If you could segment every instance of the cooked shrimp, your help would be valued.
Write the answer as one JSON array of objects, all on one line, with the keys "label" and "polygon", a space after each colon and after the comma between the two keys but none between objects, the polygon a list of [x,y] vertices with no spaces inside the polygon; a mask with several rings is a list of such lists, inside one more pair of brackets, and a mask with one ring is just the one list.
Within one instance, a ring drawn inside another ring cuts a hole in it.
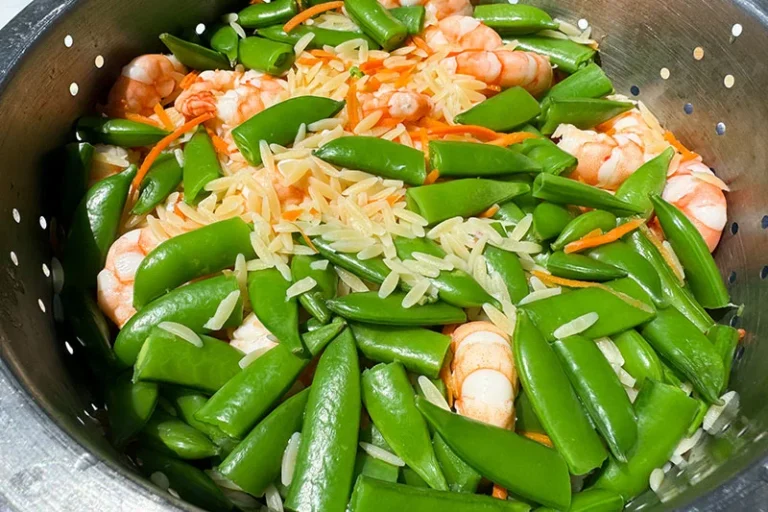
[{"label": "cooked shrimp", "polygon": [[98,303],[102,310],[120,329],[136,312],[133,306],[133,294],[135,274],[144,257],[152,251],[159,243],[150,228],[141,228],[129,232],[121,236],[113,243],[108,252],[105,267],[97,276],[97,293]]},{"label": "cooked shrimp", "polygon": [[382,5],[388,9],[404,6],[424,5],[429,15],[435,19],[440,20],[455,14],[470,16],[473,12],[473,8],[470,0],[378,0]]},{"label": "cooked shrimp", "polygon": [[254,313],[250,313],[244,320],[241,326],[233,331],[230,344],[246,354],[256,351],[265,351],[269,350],[278,344],[274,335],[265,327]]},{"label": "cooked shrimp", "polygon": [[497,32],[471,16],[453,15],[441,20],[438,24],[426,28],[424,34],[426,42],[435,49],[443,48],[447,45],[457,46],[464,50],[484,50],[489,51],[498,49],[504,44]]},{"label": "cooked shrimp", "polygon": [[423,94],[408,90],[392,90],[381,92],[360,94],[362,111],[367,115],[376,110],[383,110],[388,117],[397,118],[409,121],[416,121],[430,114],[432,108],[432,104],[430,98]]},{"label": "cooked shrimp", "polygon": [[121,75],[109,93],[107,110],[111,115],[120,116],[131,113],[147,116],[152,115],[155,105],[164,104],[171,99],[176,92],[179,84],[185,75],[187,69],[173,57],[157,54],[148,54],[136,58],[123,68]]},{"label": "cooked shrimp", "polygon": [[472,50],[464,51],[453,57],[446,58],[443,62],[449,70],[455,73],[470,75],[490,85],[497,85],[504,88],[516,86],[521,86],[533,95],[539,95],[550,87],[553,76],[552,67],[547,57],[528,52],[500,49],[493,51],[480,51]]},{"label": "cooked shrimp", "polygon": [[514,401],[517,385],[517,376],[509,336],[490,322],[476,321],[459,326],[452,334],[452,348],[454,355],[452,366],[452,386],[456,394],[455,407],[458,413],[476,420],[510,430],[514,424]]}]

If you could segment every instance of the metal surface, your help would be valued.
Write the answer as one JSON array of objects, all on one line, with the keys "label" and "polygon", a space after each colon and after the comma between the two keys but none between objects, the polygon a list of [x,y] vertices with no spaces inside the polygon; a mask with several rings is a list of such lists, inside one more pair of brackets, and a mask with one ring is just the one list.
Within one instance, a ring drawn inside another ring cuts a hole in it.
[{"label": "metal surface", "polygon": [[[66,140],[73,120],[91,108],[130,57],[157,48],[156,34],[210,20],[239,2],[203,0],[177,2],[150,0],[37,0],[0,34],[0,106],[4,128],[0,134],[0,350],[0,429],[0,510],[165,510],[184,505],[156,491],[121,464],[121,458],[104,442],[79,365],[79,347],[55,336],[51,283],[41,265],[51,266],[49,192],[45,186],[57,169],[45,156]],[[734,311],[725,312],[724,321],[733,321],[748,331],[745,348],[735,364],[732,385],[742,396],[741,415],[715,444],[705,446],[704,462],[677,478],[670,475],[667,496],[678,495],[661,506],[652,495],[641,497],[633,507],[683,508],[705,511],[738,510],[768,510],[768,436],[767,372],[768,344],[757,342],[768,329],[761,306],[768,298],[768,283],[760,277],[768,262],[768,216],[768,148],[761,140],[768,107],[763,98],[768,81],[768,2],[709,0],[636,1],[622,0],[555,0],[535,3],[568,20],[588,19],[602,40],[602,62],[620,92],[629,95],[633,85],[639,88],[638,98],[644,101],[682,141],[700,153],[733,190],[729,195],[729,222],[716,258],[728,280],[734,303],[747,305],[742,317],[734,320]],[[733,88],[726,88],[723,81],[728,73],[736,79]],[[738,22],[744,31],[734,39],[731,27]],[[100,70],[93,63],[100,54],[107,64]],[[693,59],[696,47],[704,48],[704,59]],[[78,95],[70,95],[71,83],[78,83]],[[72,47],[64,45],[66,35],[72,35]],[[717,135],[717,123],[723,123],[725,133]],[[661,78],[662,67],[669,71],[668,79]],[[41,229],[40,216],[46,218],[46,227]],[[686,104],[693,106],[691,115],[684,110]]]}]

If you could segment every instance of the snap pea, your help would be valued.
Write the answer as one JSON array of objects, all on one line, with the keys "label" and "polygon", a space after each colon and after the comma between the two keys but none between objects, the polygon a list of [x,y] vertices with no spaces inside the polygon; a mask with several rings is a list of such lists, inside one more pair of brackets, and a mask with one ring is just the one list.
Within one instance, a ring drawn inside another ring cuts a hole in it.
[{"label": "snap pea", "polygon": [[207,402],[208,398],[198,391],[177,386],[163,385],[161,392],[162,396],[169,400],[174,407],[179,418],[205,435],[221,448],[221,454],[226,457],[240,442],[240,440],[229,436],[216,427],[197,420],[194,416],[201,407]]},{"label": "snap pea", "polygon": [[367,358],[373,361],[387,363],[398,362],[404,365],[409,371],[433,378],[437,378],[444,363],[451,343],[450,337],[428,329],[416,328],[379,326],[369,324],[351,323],[351,327],[359,350]]},{"label": "snap pea", "polygon": [[[204,325],[215,313],[219,305],[231,292],[239,290],[235,276],[218,276],[186,285],[176,289],[148,304],[128,321],[118,333],[113,347],[119,362],[127,366],[133,365],[145,340],[154,326],[165,320],[183,324],[197,332],[204,331]],[[224,327],[234,327],[242,324],[242,300],[239,300],[234,311]]]},{"label": "snap pea", "polygon": [[650,195],[658,195],[663,192],[667,178],[667,173],[671,161],[675,154],[675,150],[670,146],[659,155],[644,164],[628,177],[616,191],[616,197],[643,209],[642,216],[649,219],[654,210],[650,199]]},{"label": "snap pea", "polygon": [[495,177],[518,173],[541,172],[541,167],[532,160],[521,154],[504,147],[486,144],[456,141],[443,141],[435,140],[429,142],[429,155],[431,168],[439,170],[440,176],[449,177]]},{"label": "snap pea", "polygon": [[591,488],[573,495],[570,507],[567,512],[621,512],[624,508],[624,500],[620,494],[604,489]]},{"label": "snap pea", "polygon": [[337,252],[332,248],[330,242],[324,240],[320,237],[313,237],[312,243],[321,255],[328,260],[334,265],[349,271],[363,279],[377,284],[381,284],[390,272],[382,258],[374,258],[363,260],[357,258],[354,254]]},{"label": "snap pea", "polygon": [[[608,455],[584,411],[554,350],[547,342],[526,313],[521,312],[517,318],[514,336],[515,361],[520,379],[536,414],[559,453],[563,456],[572,474],[579,475],[585,474],[600,466]],[[546,505],[550,503],[540,501]]]},{"label": "snap pea", "polygon": [[483,126],[492,130],[502,132],[510,131],[535,119],[541,112],[538,101],[522,87],[516,86],[508,89],[490,98],[455,116],[454,121],[458,124]]},{"label": "snap pea", "polygon": [[590,98],[550,98],[542,112],[543,123],[540,129],[543,135],[550,135],[562,124],[570,124],[582,129],[590,129],[635,107],[633,103],[610,100]]},{"label": "snap pea", "polygon": [[[592,61],[596,55],[596,51],[588,46],[579,44],[566,39],[556,39],[543,36],[521,36],[513,39],[516,44],[516,49],[533,52],[549,57],[552,64],[557,65],[558,69],[566,73],[573,73]],[[505,42],[510,42],[513,40],[505,40]]]},{"label": "snap pea", "polygon": [[242,352],[223,341],[206,336],[200,336],[203,346],[198,347],[187,341],[156,326],[149,334],[138,355],[134,370],[133,378],[135,382],[146,381],[175,384],[200,390],[211,394],[217,391],[241,370],[238,364],[243,356]]},{"label": "snap pea", "polygon": [[228,24],[222,24],[212,28],[209,43],[212,49],[226,56],[229,60],[231,66],[238,62],[239,46],[240,37],[232,26]]},{"label": "snap pea", "polygon": [[184,196],[185,203],[192,205],[197,203],[203,193],[205,193],[204,188],[207,183],[219,177],[221,173],[221,168],[216,151],[210,137],[204,128],[200,128],[185,145],[183,150],[184,156],[183,176]]},{"label": "snap pea", "polygon": [[106,400],[110,431],[110,440],[118,449],[122,448],[129,440],[139,432],[150,418],[156,407],[158,396],[158,388],[156,384],[143,382],[135,383],[131,381],[131,372],[124,372],[116,377],[107,387]]},{"label": "snap pea", "polygon": [[621,495],[627,502],[648,488],[650,475],[653,470],[664,465],[684,435],[696,411],[696,401],[677,388],[648,379],[640,391],[634,405],[635,412],[638,423],[638,441],[626,464],[610,459],[605,469],[595,484],[595,487],[613,491]]},{"label": "snap pea", "polygon": [[429,489],[429,485],[412,469],[406,466],[401,468],[400,477],[398,481],[412,487]]},{"label": "snap pea", "polygon": [[159,245],[143,259],[135,275],[133,303],[135,308],[140,310],[153,300],[189,281],[218,272],[233,265],[238,254],[242,254],[248,259],[255,258],[255,253],[250,242],[251,227],[238,217],[217,222],[166,240]]},{"label": "snap pea", "polygon": [[330,344],[320,358],[309,395],[302,430],[302,434],[295,471],[285,504],[289,510],[343,512],[346,508],[350,495],[357,449],[361,404],[360,372],[357,353],[352,333],[348,328]]},{"label": "snap pea", "polygon": [[549,90],[542,99],[542,104],[554,98],[601,98],[615,91],[612,83],[600,66],[593,62],[585,66],[553,86]]},{"label": "snap pea", "polygon": [[167,33],[160,34],[160,39],[163,43],[174,56],[186,67],[201,71],[210,70],[228,70],[232,68],[229,60],[224,54],[195,43],[187,41]]},{"label": "snap pea", "polygon": [[284,74],[293,64],[295,59],[295,54],[291,45],[267,39],[260,37],[252,36],[240,40],[238,51],[240,63],[248,69],[260,71],[277,76]]},{"label": "snap pea", "polygon": [[657,304],[664,305],[664,301],[660,278],[652,265],[644,258],[636,253],[632,248],[621,240],[595,247],[586,252],[588,257],[601,262],[612,265],[623,270],[645,290]]},{"label": "snap pea", "polygon": [[479,486],[482,476],[458,456],[438,433],[435,433],[433,437],[433,446],[435,454],[444,474],[450,490],[454,492],[474,494]]},{"label": "snap pea", "polygon": [[384,438],[379,430],[372,422],[368,422],[367,426],[361,427],[360,436],[360,441],[368,442],[369,443],[384,450],[391,452],[393,451]]},{"label": "snap pea", "polygon": [[515,427],[518,432],[546,434],[545,430],[533,409],[530,399],[525,391],[521,389],[515,401],[515,410],[516,418]]},{"label": "snap pea", "polygon": [[325,305],[325,301],[334,297],[337,291],[338,277],[330,263],[323,269],[311,266],[323,260],[322,256],[312,255],[294,255],[291,261],[291,272],[293,280],[297,282],[308,277],[313,279],[317,284],[315,288],[302,294],[298,298],[303,308],[321,323],[324,324],[331,320],[331,314]]},{"label": "snap pea", "polygon": [[345,10],[364,32],[376,41],[386,51],[391,51],[400,45],[408,35],[408,28],[375,0],[345,0]]},{"label": "snap pea", "polygon": [[426,178],[426,167],[423,152],[405,145],[376,137],[360,136],[347,136],[332,140],[313,152],[313,155],[338,167],[356,169],[388,179],[401,180],[410,185],[421,185]]},{"label": "snap pea", "polygon": [[[559,508],[567,508],[570,501],[570,482],[566,463],[558,452],[507,430],[469,419],[442,409],[419,396],[415,402],[427,420],[461,458],[485,477],[524,498]],[[590,426],[589,433],[593,436],[601,449],[600,441]],[[459,499],[467,494],[453,494]],[[566,378],[565,385],[569,386]]]},{"label": "snap pea", "polygon": [[309,389],[305,389],[282,403],[252,430],[248,435],[229,455],[220,465],[218,469],[221,474],[236,484],[245,491],[254,496],[261,496],[269,485],[279,476],[284,452],[289,440],[294,433],[300,431],[305,408],[309,394]]},{"label": "snap pea", "polygon": [[274,25],[281,25],[288,21],[299,12],[299,6],[296,0],[276,0],[269,3],[259,3],[251,5],[241,10],[238,14],[238,22],[243,28],[254,29],[262,28]]},{"label": "snap pea", "polygon": [[533,228],[537,238],[541,240],[548,240],[557,237],[575,216],[565,207],[544,201],[537,205],[533,212]]},{"label": "snap pea", "polygon": [[500,205],[499,210],[494,214],[493,218],[495,219],[514,224],[518,223],[525,215],[521,208],[511,200]]},{"label": "snap pea", "polygon": [[409,35],[419,35],[423,30],[426,13],[426,8],[422,5],[413,5],[409,6],[396,7],[389,9],[390,14],[393,16],[406,26]]},{"label": "snap pea", "polygon": [[[693,436],[698,429],[702,426],[703,420],[707,413],[709,409],[710,405],[706,402],[700,399],[696,399],[697,405],[697,410],[691,423],[684,437],[689,437]],[[727,386],[727,383],[724,387],[724,390]]]},{"label": "snap pea", "polygon": [[288,33],[283,32],[282,25],[277,25],[256,30],[258,35],[271,40],[294,45],[304,36],[310,33],[314,35],[307,48],[310,49],[322,49],[325,45],[335,47],[347,41],[359,39],[365,40],[368,44],[370,49],[380,49],[380,45],[361,32],[345,31],[328,29],[307,25],[301,25],[295,28]]},{"label": "snap pea", "polygon": [[139,188],[140,192],[139,198],[131,210],[132,215],[143,215],[150,212],[159,204],[167,198],[170,193],[177,189],[182,180],[183,171],[176,158],[170,154],[165,154],[158,158],[142,181]]},{"label": "snap pea", "polygon": [[713,344],[723,363],[724,369],[724,378],[721,392],[727,388],[729,380],[735,352],[739,342],[740,336],[738,331],[732,327],[724,325],[716,324],[711,328],[707,334],[708,337]]},{"label": "snap pea", "polygon": [[163,453],[183,459],[193,460],[211,458],[219,453],[219,448],[201,432],[182,421],[163,411],[156,410],[139,434],[139,441],[146,446]]},{"label": "snap pea", "polygon": [[131,183],[137,171],[136,166],[130,166],[122,172],[99,181],[90,188],[74,212],[63,255],[63,263],[67,285],[91,289],[95,284],[97,275],[104,265],[108,251],[116,237]]},{"label": "snap pea", "polygon": [[63,163],[62,174],[58,185],[60,190],[59,217],[64,226],[69,226],[72,215],[86,192],[91,170],[94,147],[90,143],[84,142],[67,144],[62,151]]},{"label": "snap pea", "polygon": [[248,273],[247,286],[251,305],[255,314],[261,322],[279,341],[283,345],[295,354],[302,354],[305,350],[299,331],[299,319],[298,302],[295,297],[287,298],[287,291],[291,284],[275,267]]},{"label": "snap pea", "polygon": [[698,302],[706,308],[720,308],[729,305],[729,295],[717,266],[697,228],[680,210],[657,195],[652,195],[651,200],[657,218],[665,235],[686,271],[686,277],[692,293]]},{"label": "snap pea", "polygon": [[555,251],[547,258],[546,267],[553,275],[568,279],[591,281],[606,281],[626,277],[628,272],[614,265],[597,260],[581,254],[567,254],[560,251]]},{"label": "snap pea", "polygon": [[617,220],[615,214],[602,210],[597,209],[584,213],[573,219],[562,231],[556,240],[551,244],[552,250],[561,250],[569,243],[577,240],[596,229],[606,232],[616,227]]},{"label": "snap pea", "polygon": [[564,177],[542,173],[537,175],[534,181],[532,191],[535,198],[559,204],[582,206],[607,210],[617,215],[631,215],[643,212],[642,208],[617,198],[608,192],[598,188]]},{"label": "snap pea", "polygon": [[578,163],[577,159],[572,155],[559,148],[555,143],[546,138],[530,138],[510,147],[512,149],[518,151],[540,166],[543,172],[557,175],[564,174],[568,174],[576,168]]},{"label": "snap pea", "polygon": [[362,396],[365,407],[372,420],[396,454],[432,488],[440,490],[448,490],[447,484],[434,452],[426,422],[415,406],[415,394],[403,366],[398,362],[386,364],[382,363],[362,373]]},{"label": "snap pea", "polygon": [[526,193],[530,188],[527,184],[512,182],[506,182],[483,179],[461,179],[435,184],[409,188],[406,193],[408,208],[422,216],[431,225],[456,216],[461,216],[465,217],[475,215],[484,211],[495,203],[502,203],[514,197]]},{"label": "snap pea", "polygon": [[612,337],[613,341],[618,348],[624,360],[623,368],[635,379],[637,388],[641,388],[646,379],[651,379],[655,381],[663,381],[663,369],[662,364],[657,354],[644,338],[635,329],[631,329]]},{"label": "snap pea", "polygon": [[559,24],[553,20],[549,14],[541,9],[528,5],[500,4],[493,4],[479,5],[475,8],[473,16],[484,24],[492,28],[503,36],[532,34],[544,30],[558,30]]},{"label": "snap pea", "polygon": [[400,472],[398,467],[371,456],[364,452],[358,452],[356,458],[354,476],[353,480],[357,480],[360,475],[364,475],[379,480],[395,483],[398,479]]},{"label": "snap pea", "polygon": [[154,145],[170,133],[166,131],[151,125],[125,119],[97,117],[84,117],[77,120],[76,131],[79,139],[95,144],[97,143],[113,145],[129,148]]},{"label": "snap pea", "polygon": [[420,305],[415,305],[409,308],[403,308],[402,302],[405,295],[401,293],[394,293],[383,299],[379,297],[377,292],[359,292],[325,302],[328,308],[332,311],[342,317],[354,321],[383,325],[422,326],[443,325],[455,323],[462,323],[466,321],[466,315],[462,309],[442,302]]},{"label": "snap pea", "polygon": [[302,96],[280,102],[255,115],[245,122],[232,130],[232,136],[238,148],[252,166],[262,163],[259,146],[261,140],[282,145],[287,145],[293,141],[301,125],[311,123],[334,116],[344,107],[344,101],[339,102],[328,98],[313,96]]},{"label": "snap pea", "polygon": [[679,371],[693,384],[695,389],[710,403],[719,403],[719,394],[722,389],[725,378],[723,361],[713,345],[695,325],[676,309],[672,307],[658,310],[655,319],[645,325],[641,332],[643,336],[661,356],[665,358],[675,369]]},{"label": "snap pea", "polygon": [[499,248],[488,245],[484,252],[487,264],[491,270],[499,274],[505,285],[513,303],[516,304],[529,293],[528,282],[523,268],[517,255]]}]

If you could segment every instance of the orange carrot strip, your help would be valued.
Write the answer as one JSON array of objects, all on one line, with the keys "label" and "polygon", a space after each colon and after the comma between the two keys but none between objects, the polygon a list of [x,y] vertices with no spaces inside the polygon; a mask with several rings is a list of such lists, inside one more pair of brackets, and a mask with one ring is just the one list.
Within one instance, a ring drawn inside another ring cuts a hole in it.
[{"label": "orange carrot strip", "polygon": [[488,144],[500,146],[509,146],[523,141],[532,138],[536,138],[537,136],[531,133],[525,132],[517,132],[503,135],[486,143]]},{"label": "orange carrot strip", "polygon": [[507,490],[497,484],[494,484],[493,487],[492,493],[492,497],[503,500],[507,500],[508,494]]},{"label": "orange carrot strip", "polygon": [[434,183],[438,180],[440,175],[439,170],[435,169],[433,169],[427,176],[424,182],[424,185],[429,185]]},{"label": "orange carrot strip", "polygon": [[193,71],[184,76],[179,85],[182,89],[187,89],[195,82],[199,75],[197,72]]},{"label": "orange carrot strip", "polygon": [[416,67],[415,65],[411,66],[408,66],[401,76],[395,81],[394,85],[397,89],[405,87],[411,79],[411,76]]},{"label": "orange carrot strip", "polygon": [[377,126],[388,128],[393,128],[404,121],[402,118],[396,118],[390,117],[388,118],[382,118],[377,124]]},{"label": "orange carrot strip", "polygon": [[595,237],[600,236],[604,234],[602,230],[603,229],[597,228],[596,229],[589,232],[582,237],[582,239],[592,238]]},{"label": "orange carrot strip", "polygon": [[[419,128],[419,138],[422,146],[422,150],[425,154],[425,158],[429,158],[429,142],[427,130],[424,128]],[[439,177],[439,171],[438,174]]]},{"label": "orange carrot strip", "polygon": [[305,21],[310,19],[313,17],[326,11],[338,9],[342,8],[344,5],[344,1],[334,1],[316,5],[299,13],[288,21],[283,27],[284,32],[288,33]]},{"label": "orange carrot strip", "polygon": [[297,228],[304,241],[307,245],[309,247],[317,253],[319,253],[319,252],[316,247],[311,240],[302,229],[297,226]]},{"label": "orange carrot strip", "polygon": [[289,210],[282,213],[282,218],[287,221],[291,222],[295,221],[300,217],[303,212],[304,211],[299,209],[295,209],[293,210]]},{"label": "orange carrot strip", "polygon": [[183,213],[179,207],[178,203],[174,205],[174,213],[175,213],[181,217],[182,219],[186,219],[186,215]]},{"label": "orange carrot strip", "polygon": [[313,49],[309,53],[315,57],[323,59],[334,60],[342,60],[338,56],[325,50]]},{"label": "orange carrot strip", "polygon": [[482,138],[494,140],[500,137],[498,133],[485,127],[474,125],[455,125],[439,128],[430,128],[430,134],[433,135],[464,134],[468,134]]},{"label": "orange carrot strip", "polygon": [[214,113],[209,113],[197,117],[183,125],[169,135],[164,138],[153,147],[143,162],[139,170],[132,183],[132,188],[136,190],[151,167],[162,151],[166,149],[176,140],[186,133],[192,130],[201,124],[215,117]]},{"label": "orange carrot strip", "polygon": [[297,58],[296,62],[303,65],[313,65],[320,61],[320,60],[314,57],[302,57],[298,59]]},{"label": "orange carrot strip", "polygon": [[428,55],[432,55],[432,50],[426,42],[425,40],[418,36],[412,36],[411,40],[416,47],[425,51]]},{"label": "orange carrot strip", "polygon": [[669,131],[665,131],[664,135],[664,139],[672,145],[676,149],[682,154],[683,158],[682,160],[685,161],[692,160],[698,157],[697,154],[687,149],[676,137],[673,133]]},{"label": "orange carrot strip", "polygon": [[164,128],[155,121],[145,116],[133,113],[127,112],[124,117],[128,120],[139,123],[148,125],[159,128]]},{"label": "orange carrot strip", "polygon": [[530,439],[548,447],[552,448],[553,444],[551,440],[547,435],[540,433],[535,432],[531,432],[522,431],[520,434]]},{"label": "orange carrot strip", "polygon": [[168,131],[172,131],[176,128],[170,117],[162,106],[162,105],[158,103],[154,106],[154,111],[164,126]]},{"label": "orange carrot strip", "polygon": [[645,219],[633,219],[613,229],[602,235],[588,238],[583,238],[565,245],[564,252],[568,254],[581,251],[590,248],[595,247],[613,242],[630,232],[638,228],[645,223]]},{"label": "orange carrot strip", "polygon": [[217,153],[228,155],[230,154],[229,146],[222,138],[217,135],[211,130],[207,128],[207,132],[212,142]]},{"label": "orange carrot strip", "polygon": [[371,74],[372,72],[382,68],[383,66],[383,59],[371,59],[363,63],[359,67],[359,69],[366,74]]},{"label": "orange carrot strip", "polygon": [[388,196],[386,200],[390,206],[392,206],[400,200],[403,196],[400,194],[396,194]]},{"label": "orange carrot strip", "polygon": [[570,288],[577,288],[600,287],[602,286],[598,283],[575,280],[557,277],[538,270],[532,270],[531,274],[543,281],[554,285],[567,287]]},{"label": "orange carrot strip", "polygon": [[500,208],[496,203],[489,208],[478,216],[481,218],[491,218],[498,212]]},{"label": "orange carrot strip", "polygon": [[356,81],[353,80],[350,84],[346,99],[347,105],[348,122],[350,130],[354,130],[354,129],[360,121],[358,109],[359,109],[357,98],[357,92]]}]

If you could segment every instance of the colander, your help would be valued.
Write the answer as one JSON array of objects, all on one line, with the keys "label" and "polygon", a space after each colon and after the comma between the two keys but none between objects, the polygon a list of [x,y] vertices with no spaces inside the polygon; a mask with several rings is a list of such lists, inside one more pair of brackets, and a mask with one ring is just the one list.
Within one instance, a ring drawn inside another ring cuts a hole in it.
[{"label": "colander", "polygon": [[[70,138],[72,122],[102,98],[124,64],[138,54],[160,50],[156,35],[211,21],[243,4],[232,0],[37,0],[0,33],[0,262],[0,510],[52,510],[153,511],[194,509],[139,478],[125,458],[110,448],[101,429],[102,406],[89,391],[80,345],[57,329],[53,281],[57,271],[51,250],[57,233],[51,216],[54,178],[60,167],[51,152]],[[768,345],[759,339],[768,332],[768,315],[761,310],[768,297],[768,146],[764,141],[768,86],[768,1],[736,0],[563,0],[532,2],[583,28],[592,25],[602,47],[602,63],[620,93],[642,100],[688,146],[694,148],[730,187],[728,224],[716,257],[736,306],[722,315],[722,321],[746,329],[747,335],[736,357],[731,387],[740,394],[740,410],[723,433],[699,446],[689,467],[680,474],[672,469],[659,492],[664,500],[649,492],[633,502],[631,509],[768,510],[768,364]]]}]

